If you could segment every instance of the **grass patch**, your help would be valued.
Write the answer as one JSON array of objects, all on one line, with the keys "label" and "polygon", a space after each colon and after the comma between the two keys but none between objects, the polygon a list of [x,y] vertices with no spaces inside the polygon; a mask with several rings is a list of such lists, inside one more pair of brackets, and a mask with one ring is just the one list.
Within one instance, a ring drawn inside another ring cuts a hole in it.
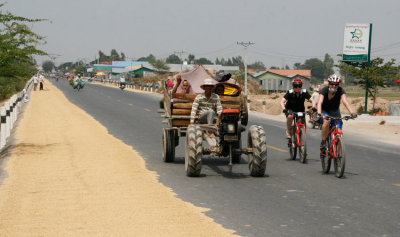
[{"label": "grass patch", "polygon": [[[383,98],[389,100],[399,100],[400,98],[400,88],[395,88],[391,87],[393,88],[385,88],[380,90],[377,96],[378,97]],[[361,88],[357,87],[345,87],[346,95],[349,97],[355,98],[356,97],[365,97],[365,90]]]}]

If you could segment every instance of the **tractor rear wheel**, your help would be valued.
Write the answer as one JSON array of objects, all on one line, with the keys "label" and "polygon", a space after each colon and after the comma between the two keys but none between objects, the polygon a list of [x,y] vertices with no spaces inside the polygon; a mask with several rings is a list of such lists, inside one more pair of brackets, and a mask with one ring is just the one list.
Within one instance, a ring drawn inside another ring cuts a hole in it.
[{"label": "tractor rear wheel", "polygon": [[175,142],[176,130],[172,130],[164,128],[163,129],[162,135],[163,155],[163,161],[166,162],[173,162],[175,159]]}]

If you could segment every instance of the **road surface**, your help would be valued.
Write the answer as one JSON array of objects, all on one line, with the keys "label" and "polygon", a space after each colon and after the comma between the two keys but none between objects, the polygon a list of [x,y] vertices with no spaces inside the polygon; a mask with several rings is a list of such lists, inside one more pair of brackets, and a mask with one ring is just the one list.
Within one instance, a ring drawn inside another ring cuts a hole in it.
[{"label": "road surface", "polygon": [[[111,134],[136,150],[145,159],[147,168],[158,173],[160,181],[177,193],[179,198],[200,207],[211,208],[206,214],[225,227],[236,231],[241,236],[397,236],[400,231],[400,147],[386,145],[367,137],[359,137],[347,134],[344,126],[347,161],[345,178],[341,179],[335,178],[333,173],[326,175],[322,174],[319,159],[319,150],[320,134],[318,130],[307,129],[309,158],[307,165],[288,159],[289,155],[284,137],[284,123],[250,115],[249,125],[256,124],[263,126],[267,134],[268,150],[267,176],[260,178],[250,177],[245,155],[240,164],[235,165],[230,169],[227,159],[213,158],[206,156],[203,161],[202,176],[197,178],[189,178],[184,175],[184,138],[181,138],[174,163],[162,163],[161,136],[162,126],[160,116],[157,112],[160,96],[155,94],[125,91],[119,89],[88,83],[84,89],[79,92],[71,88],[67,81],[52,82],[63,92],[70,101],[83,109],[108,129]],[[247,142],[241,143],[244,147]]]}]

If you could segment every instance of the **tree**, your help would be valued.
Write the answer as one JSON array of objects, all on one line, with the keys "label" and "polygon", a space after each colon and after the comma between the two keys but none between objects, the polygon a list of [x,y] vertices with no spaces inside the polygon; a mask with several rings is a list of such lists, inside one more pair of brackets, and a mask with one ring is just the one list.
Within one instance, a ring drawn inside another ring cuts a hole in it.
[{"label": "tree", "polygon": [[260,69],[265,70],[266,68],[263,62],[259,61],[254,62],[253,64],[249,64],[248,67],[250,69]]},{"label": "tree", "polygon": [[155,56],[151,54],[146,57],[142,57],[137,60],[140,61],[147,61],[151,63],[151,62],[155,62],[156,60]]},{"label": "tree", "polygon": [[163,73],[168,71],[169,69],[170,68],[166,65],[165,61],[161,60],[162,59],[159,59],[155,60],[150,62],[150,63],[158,72]]},{"label": "tree", "polygon": [[169,55],[166,60],[166,63],[175,64],[182,64],[183,62],[177,55],[173,54],[171,55]]},{"label": "tree", "polygon": [[126,60],[126,57],[124,53],[122,51],[121,54],[121,60],[124,61]]},{"label": "tree", "polygon": [[74,64],[72,63],[74,62],[67,62],[62,64],[57,68],[64,71],[65,70],[72,69]]},{"label": "tree", "polygon": [[100,50],[99,51],[99,60],[100,62],[104,61],[108,61],[109,59],[110,58],[106,55]]},{"label": "tree", "polygon": [[271,66],[270,69],[281,69],[279,67],[275,66]]},{"label": "tree", "polygon": [[42,63],[42,67],[45,72],[51,72],[55,67],[54,62],[50,61],[51,60],[47,60]]},{"label": "tree", "polygon": [[209,59],[202,57],[204,58],[200,58],[196,60],[195,61],[196,64],[204,64],[202,65],[209,64],[213,64],[212,61],[208,60]]},{"label": "tree", "polygon": [[303,65],[301,65],[300,69],[310,69],[311,71],[311,76],[315,78],[319,81],[322,82],[324,77],[324,65],[322,61],[320,59],[316,58],[312,58],[306,60]]},{"label": "tree", "polygon": [[[224,58],[220,58],[222,59],[218,61],[219,63],[218,64],[225,66],[226,64],[226,60]],[[216,64],[217,64],[217,63],[216,62]]]},{"label": "tree", "polygon": [[326,52],[323,63],[324,67],[324,77],[325,79],[329,77],[329,76],[333,74],[334,70],[333,72],[334,61],[332,57],[327,53]]},{"label": "tree", "polygon": [[45,42],[43,37],[33,32],[26,23],[32,24],[36,22],[47,21],[44,19],[31,19],[14,15],[8,12],[3,12],[1,8],[5,5],[0,3],[0,101],[7,98],[16,92],[22,90],[26,82],[37,70],[34,66],[33,55],[48,55],[47,53],[41,50],[37,49],[37,46],[44,44]]},{"label": "tree", "polygon": [[119,54],[118,53],[115,49],[112,49],[110,55],[110,60],[119,60],[120,58]]},{"label": "tree", "polygon": [[392,85],[393,81],[397,79],[400,66],[395,66],[395,59],[392,59],[384,64],[384,59],[378,57],[372,60],[371,60],[369,69],[367,69],[367,62],[342,62],[337,66],[345,72],[349,73],[350,75],[359,79],[358,82],[361,88],[365,89],[367,86],[367,82],[369,83],[368,88],[368,95],[372,96],[373,102],[373,110],[375,109],[375,105],[376,99],[380,89]]},{"label": "tree", "polygon": [[293,67],[295,70],[301,69],[301,63],[295,63]]},{"label": "tree", "polygon": [[188,63],[194,63],[195,59],[195,55],[191,54],[189,54],[188,57]]},{"label": "tree", "polygon": [[244,70],[244,64],[243,60],[241,56],[236,56],[238,57],[232,57],[232,66],[239,66],[240,71],[241,70]]},{"label": "tree", "polygon": [[285,67],[286,70],[290,70],[290,68],[287,64]]}]

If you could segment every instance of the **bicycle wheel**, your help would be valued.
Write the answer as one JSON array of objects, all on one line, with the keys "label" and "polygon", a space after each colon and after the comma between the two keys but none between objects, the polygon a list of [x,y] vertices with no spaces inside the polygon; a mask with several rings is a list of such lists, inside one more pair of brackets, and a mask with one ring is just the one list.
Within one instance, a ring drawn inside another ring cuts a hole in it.
[{"label": "bicycle wheel", "polygon": [[334,162],[335,176],[339,178],[343,177],[345,169],[345,150],[343,142],[341,138],[339,137],[337,137],[336,142],[336,147],[337,157],[334,158]]},{"label": "bicycle wheel", "polygon": [[299,152],[299,161],[302,163],[306,163],[307,154],[307,150],[306,135],[305,129],[303,126],[301,129],[300,127],[299,136],[300,143]]},{"label": "bicycle wheel", "polygon": [[323,155],[320,156],[321,162],[323,173],[329,173],[331,165],[331,159],[329,159],[329,141],[326,141],[324,155],[325,153],[324,157]]},{"label": "bicycle wheel", "polygon": [[293,127],[292,131],[292,135],[291,142],[290,141],[288,145],[289,147],[290,159],[295,160],[297,155],[296,138],[295,132],[293,126],[292,129]]}]

